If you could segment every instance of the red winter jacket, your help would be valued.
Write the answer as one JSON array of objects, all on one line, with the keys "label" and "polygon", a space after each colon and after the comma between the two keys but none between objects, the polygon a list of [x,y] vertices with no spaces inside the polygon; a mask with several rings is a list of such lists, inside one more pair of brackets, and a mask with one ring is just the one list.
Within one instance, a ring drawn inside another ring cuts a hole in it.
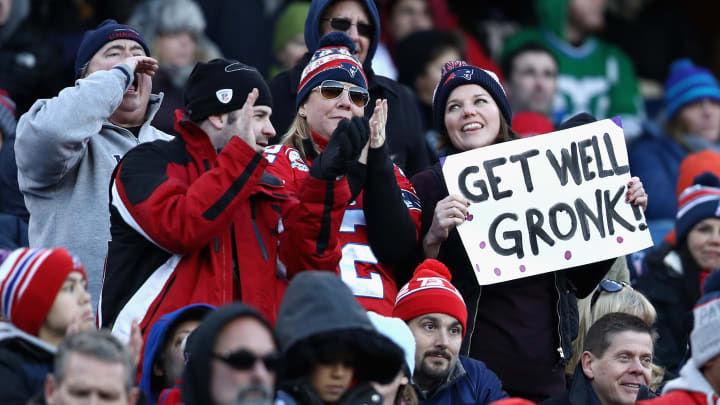
[{"label": "red winter jacket", "polygon": [[[367,221],[367,183],[353,201],[347,175],[336,181],[320,181],[309,175],[310,158],[305,162],[297,150],[285,145],[275,145],[265,149],[265,155],[269,163],[267,171],[282,179],[289,193],[297,196],[300,201],[296,209],[291,213],[293,222],[297,224],[291,233],[286,233],[280,238],[284,249],[280,254],[280,259],[286,266],[290,278],[298,272],[310,269],[335,271],[351,289],[360,303],[368,310],[388,316],[392,313],[398,289],[396,279],[396,264],[381,258],[388,258],[388,254],[379,254],[377,245],[372,247]],[[389,182],[392,196],[375,193],[383,210],[405,215],[407,220],[398,222],[409,232],[403,233],[394,222],[399,215],[394,214],[386,221],[375,221],[375,232],[385,234],[393,243],[379,243],[395,253],[401,260],[406,258],[416,242],[419,231],[421,214],[419,201],[410,182],[388,158],[372,163],[368,156],[367,182]],[[327,141],[315,135],[314,140],[321,150],[327,145]],[[303,251],[312,255],[300,256]],[[306,262],[311,257],[314,263]]]},{"label": "red winter jacket", "polygon": [[128,152],[115,169],[111,182],[111,233],[99,309],[100,325],[111,328],[116,336],[128,336],[132,319],[138,319],[144,336],[154,322],[163,315],[193,303],[204,303],[219,306],[238,299],[255,307],[273,323],[286,285],[283,275],[277,276],[278,229],[281,216],[290,209],[295,200],[286,194],[281,181],[264,171],[267,161],[239,138],[233,138],[218,154],[205,133],[178,110],[176,114],[176,128],[180,135],[171,141],[159,141],[143,144]]}]

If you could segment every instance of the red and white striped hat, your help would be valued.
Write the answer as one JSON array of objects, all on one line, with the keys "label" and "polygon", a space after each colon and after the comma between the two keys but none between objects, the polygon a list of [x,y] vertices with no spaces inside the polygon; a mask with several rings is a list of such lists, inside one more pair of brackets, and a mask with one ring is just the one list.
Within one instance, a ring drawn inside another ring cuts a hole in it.
[{"label": "red and white striped hat", "polygon": [[78,259],[63,248],[51,249],[37,249],[21,248],[11,252],[0,265],[0,294],[2,315],[18,328],[32,335],[37,335],[40,327],[44,321],[54,302],[58,292],[71,272],[80,272],[87,278],[83,265]]},{"label": "red and white striped hat", "polygon": [[678,242],[683,241],[692,228],[699,222],[707,218],[720,218],[720,180],[713,174],[709,172],[705,172],[694,178],[693,185],[685,189],[678,198],[678,210],[677,210],[675,227]]}]

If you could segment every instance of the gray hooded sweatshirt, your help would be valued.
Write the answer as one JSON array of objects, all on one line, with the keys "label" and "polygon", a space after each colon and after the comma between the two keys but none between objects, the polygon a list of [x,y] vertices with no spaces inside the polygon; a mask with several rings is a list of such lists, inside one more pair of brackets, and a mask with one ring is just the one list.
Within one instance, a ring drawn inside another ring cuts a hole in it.
[{"label": "gray hooded sweatshirt", "polygon": [[151,96],[145,119],[137,138],[128,130],[110,123],[108,119],[119,106],[134,77],[133,71],[126,64],[120,64],[107,71],[98,71],[76,82],[75,86],[63,89],[55,98],[37,100],[30,109],[18,122],[15,147],[19,186],[30,214],[29,229],[29,242],[31,247],[64,247],[79,257],[88,275],[89,290],[95,308],[100,294],[104,264],[110,233],[109,208],[109,184],[112,173],[120,158],[139,143],[172,138],[149,125],[160,105],[163,94]]}]

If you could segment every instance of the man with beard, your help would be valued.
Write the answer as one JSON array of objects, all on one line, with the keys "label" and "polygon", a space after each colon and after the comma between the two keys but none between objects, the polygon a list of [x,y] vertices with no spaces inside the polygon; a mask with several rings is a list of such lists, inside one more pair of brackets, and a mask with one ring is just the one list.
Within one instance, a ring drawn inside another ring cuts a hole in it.
[{"label": "man with beard", "polygon": [[183,373],[181,387],[177,389],[163,391],[159,400],[159,404],[210,405],[273,405],[277,369],[280,363],[280,355],[277,349],[277,342],[271,326],[257,311],[244,304],[234,303],[219,309],[207,315],[198,328],[191,333],[186,344],[186,366]]},{"label": "man with beard", "polygon": [[393,314],[407,322],[415,338],[416,346],[414,379],[420,389],[420,396],[424,405],[467,403],[482,405],[507,397],[497,376],[490,370],[482,362],[459,355],[461,343],[466,332],[467,316],[467,309],[460,293],[450,282],[451,274],[445,265],[435,259],[427,259],[417,267],[410,282],[403,287],[398,294]]}]

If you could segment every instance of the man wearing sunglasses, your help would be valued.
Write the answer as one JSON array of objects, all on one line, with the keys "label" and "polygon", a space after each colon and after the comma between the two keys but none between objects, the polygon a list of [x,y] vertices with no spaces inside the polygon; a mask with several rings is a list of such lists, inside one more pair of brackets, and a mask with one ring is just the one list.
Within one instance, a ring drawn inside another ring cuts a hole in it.
[{"label": "man wearing sunglasses", "polygon": [[313,0],[305,25],[305,40],[309,51],[295,67],[276,76],[270,84],[275,106],[271,120],[279,134],[284,134],[290,126],[297,112],[295,104],[302,72],[316,50],[322,36],[333,31],[340,31],[348,35],[355,45],[354,56],[361,62],[368,81],[368,88],[370,96],[370,108],[365,108],[365,117],[371,117],[376,99],[387,99],[389,113],[386,126],[387,141],[393,161],[410,176],[429,166],[430,160],[428,147],[422,133],[421,120],[414,97],[408,88],[388,78],[376,75],[370,67],[380,39],[380,18],[373,0]]},{"label": "man wearing sunglasses", "polygon": [[187,362],[182,379],[181,388],[163,392],[159,404],[212,405],[272,405],[274,400],[276,373],[280,360],[276,338],[270,325],[258,312],[246,305],[235,303],[219,309],[209,314],[188,338],[186,350]]}]

